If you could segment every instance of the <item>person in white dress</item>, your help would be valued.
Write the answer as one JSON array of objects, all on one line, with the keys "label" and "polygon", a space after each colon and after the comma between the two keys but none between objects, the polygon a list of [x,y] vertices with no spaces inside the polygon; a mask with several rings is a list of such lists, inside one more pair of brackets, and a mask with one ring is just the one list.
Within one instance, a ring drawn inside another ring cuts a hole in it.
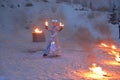
[{"label": "person in white dress", "polygon": [[48,56],[49,52],[50,54],[53,53],[55,57],[56,56],[60,56],[61,54],[61,48],[59,42],[58,36],[58,32],[60,32],[63,28],[63,26],[57,26],[57,20],[52,20],[52,25],[53,25],[52,29],[49,29],[48,26],[45,26],[45,30],[46,28],[49,32],[50,30],[51,35],[46,48],[44,53],[43,56]]}]

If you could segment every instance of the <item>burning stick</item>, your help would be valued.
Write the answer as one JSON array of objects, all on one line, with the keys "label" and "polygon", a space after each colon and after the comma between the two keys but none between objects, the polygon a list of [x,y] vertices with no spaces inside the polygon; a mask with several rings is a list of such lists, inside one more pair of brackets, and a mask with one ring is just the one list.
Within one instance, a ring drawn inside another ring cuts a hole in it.
[{"label": "burning stick", "polygon": [[60,28],[59,32],[60,31],[63,29],[64,25],[61,21],[59,24]]},{"label": "burning stick", "polygon": [[49,30],[48,29],[48,25],[49,25],[47,20],[46,22],[45,20],[45,29]]}]

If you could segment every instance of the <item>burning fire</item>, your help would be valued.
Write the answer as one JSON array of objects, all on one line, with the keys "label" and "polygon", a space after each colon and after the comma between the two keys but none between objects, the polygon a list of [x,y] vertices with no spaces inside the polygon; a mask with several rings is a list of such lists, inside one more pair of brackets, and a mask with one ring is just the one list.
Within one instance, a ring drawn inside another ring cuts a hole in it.
[{"label": "burning fire", "polygon": [[89,68],[89,70],[98,75],[103,75],[101,76],[107,75],[107,73],[103,71],[101,67],[98,66],[97,68],[96,64],[92,64],[92,67]]},{"label": "burning fire", "polygon": [[116,58],[115,58],[117,62],[120,62],[120,56],[118,55],[116,55]]},{"label": "burning fire", "polygon": [[107,54],[108,53],[115,56],[115,60],[118,62],[120,62],[120,56],[119,55],[120,51],[119,47],[118,49],[117,46],[113,45],[108,45],[104,43],[102,43],[98,46],[102,48],[101,49],[105,50],[106,52],[107,50]]},{"label": "burning fire", "polygon": [[59,24],[59,26],[64,27],[64,25],[61,21]]},{"label": "burning fire", "polygon": [[99,46],[103,48],[106,48],[116,50],[118,48],[114,45],[108,45],[104,43],[101,43]]},{"label": "burning fire", "polygon": [[107,44],[103,43],[101,43],[100,46],[103,47],[109,47]]},{"label": "burning fire", "polygon": [[116,49],[118,48],[114,45],[112,45],[111,48],[115,50]]},{"label": "burning fire", "polygon": [[40,30],[37,28],[33,31],[36,33],[42,33],[42,30]]},{"label": "burning fire", "polygon": [[119,50],[115,45],[108,45],[104,43],[101,43],[99,46],[100,48],[106,51],[108,52],[106,53],[108,53],[115,56],[116,55],[118,55],[120,51]]},{"label": "burning fire", "polygon": [[45,21],[45,26],[48,26],[48,21]]}]

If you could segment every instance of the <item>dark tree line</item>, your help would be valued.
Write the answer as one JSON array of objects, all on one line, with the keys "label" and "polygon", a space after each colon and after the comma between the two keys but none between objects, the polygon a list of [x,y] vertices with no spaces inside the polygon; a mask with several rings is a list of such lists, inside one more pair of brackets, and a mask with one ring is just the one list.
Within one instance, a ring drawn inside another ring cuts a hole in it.
[{"label": "dark tree line", "polygon": [[120,13],[116,6],[114,4],[112,11],[110,15],[109,22],[114,25],[117,24],[118,24],[119,34],[119,40],[120,38]]}]

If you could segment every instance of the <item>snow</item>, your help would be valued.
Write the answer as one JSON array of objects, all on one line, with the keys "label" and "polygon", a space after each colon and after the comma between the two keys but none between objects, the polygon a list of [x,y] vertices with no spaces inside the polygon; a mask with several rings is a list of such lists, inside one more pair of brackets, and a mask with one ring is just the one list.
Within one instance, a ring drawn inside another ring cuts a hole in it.
[{"label": "snow", "polygon": [[[8,7],[3,8],[2,6],[0,9],[1,13],[0,14],[0,47],[0,80],[94,80],[94,78],[88,78],[90,77],[83,75],[88,72],[89,72],[89,66],[91,66],[93,62],[94,63],[98,64],[100,66],[110,74],[110,77],[105,77],[105,79],[115,80],[119,80],[120,68],[119,70],[120,64],[120,63],[115,63],[118,65],[114,65],[107,62],[114,61],[114,56],[113,56],[106,54],[96,46],[97,41],[103,39],[110,38],[115,41],[116,41],[119,47],[120,47],[120,41],[118,38],[118,29],[117,25],[113,25],[109,23],[108,22],[108,12],[105,12],[93,11],[88,8],[85,8],[87,9],[82,11],[80,10],[75,10],[76,6],[72,4],[72,5],[67,4],[63,3],[59,4],[55,4],[53,0],[49,3],[45,3],[41,2],[39,3],[33,2],[34,6],[30,7],[25,7],[21,6],[20,8],[16,8],[12,9]],[[50,23],[52,18],[57,18],[58,20],[64,22],[65,26],[64,30],[59,34],[60,41],[62,49],[62,57],[44,58],[43,59],[42,54],[46,46],[46,43],[48,39],[49,39],[49,35],[47,31],[45,29],[46,41],[46,42],[41,42],[37,43],[32,42],[32,30],[34,25],[36,25],[43,29],[43,21],[47,19]],[[17,3],[24,3],[24,1],[23,0],[19,0]],[[76,7],[82,7],[81,5]],[[26,27],[30,27],[27,30]],[[16,4],[14,1],[12,3]],[[102,26],[102,30],[101,32],[101,28]],[[53,7],[56,6],[55,8]]]}]

